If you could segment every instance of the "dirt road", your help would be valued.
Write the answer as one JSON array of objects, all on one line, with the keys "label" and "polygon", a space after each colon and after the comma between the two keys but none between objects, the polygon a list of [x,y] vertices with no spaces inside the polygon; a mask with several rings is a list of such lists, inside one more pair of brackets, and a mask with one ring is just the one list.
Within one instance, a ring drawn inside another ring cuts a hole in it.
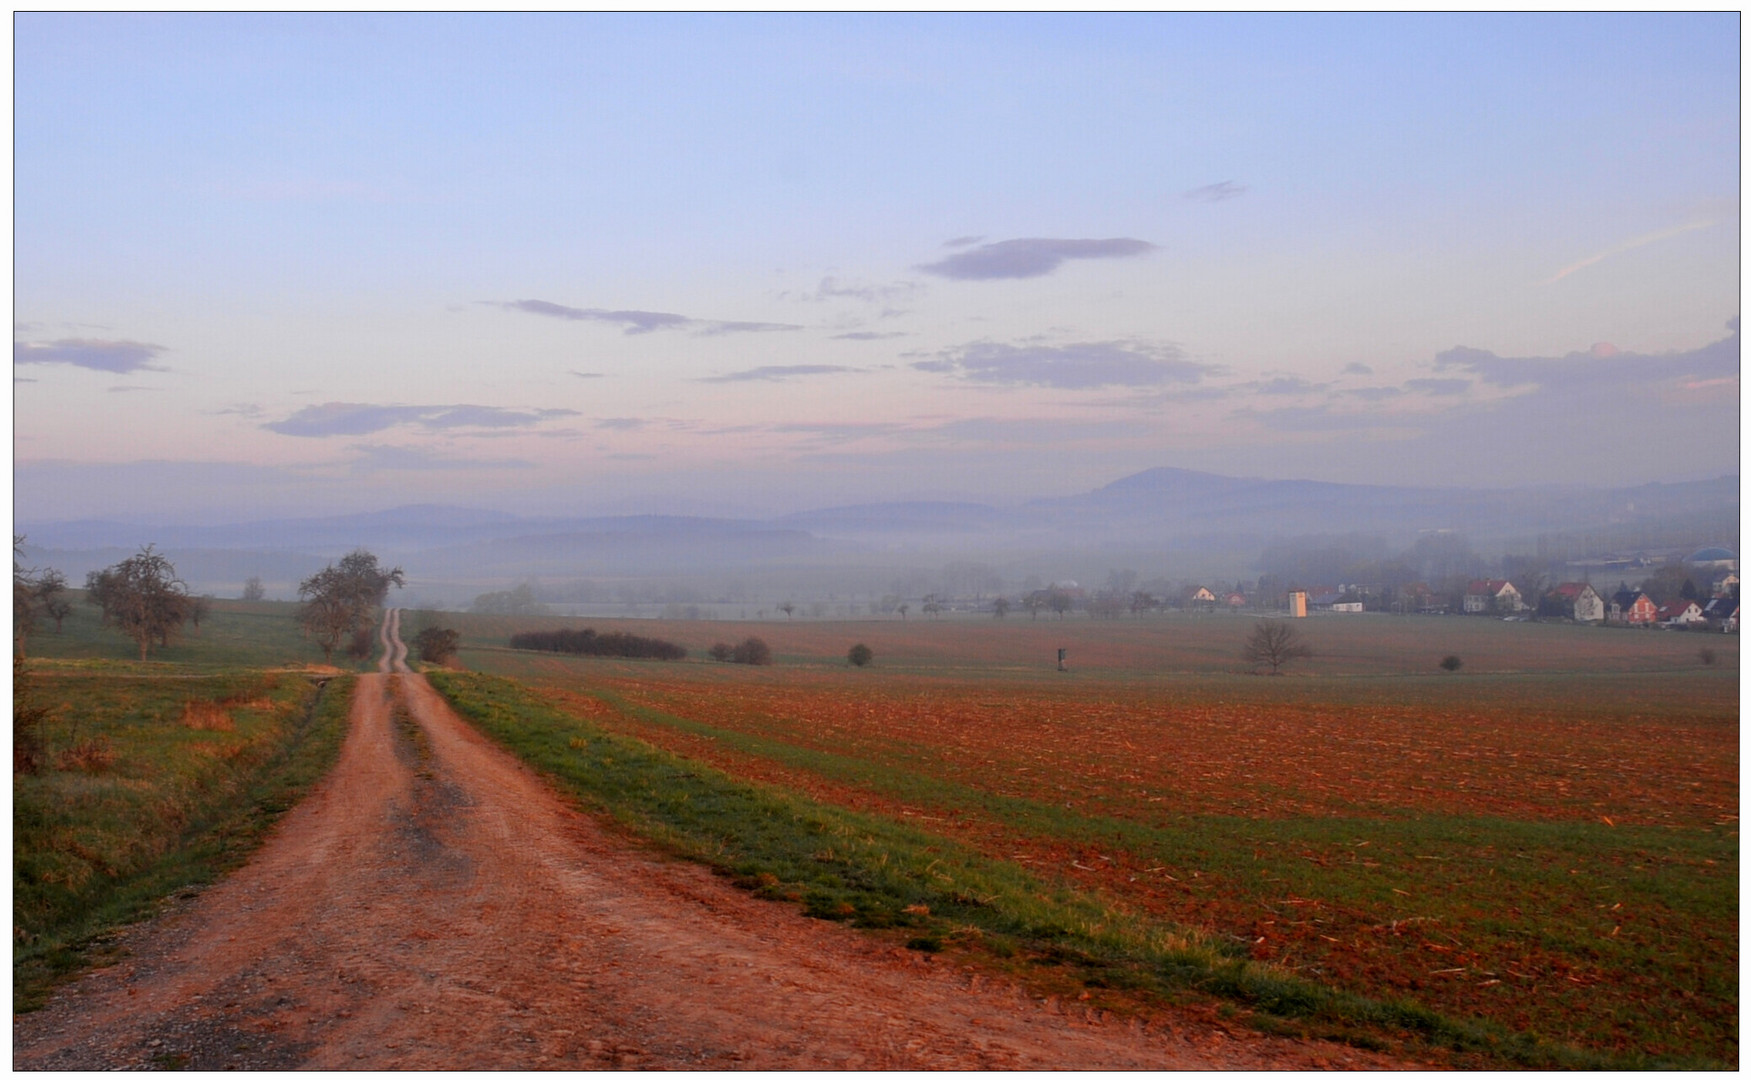
[{"label": "dirt road", "polygon": [[93,1069],[121,1067],[395,1069],[642,1067],[701,1069],[1250,1068],[1391,1065],[1361,1052],[1289,1040],[1230,1037],[1208,1026],[1106,1022],[953,967],[748,896],[695,865],[663,860],[607,832],[560,800],[534,774],[458,720],[420,675],[407,673],[396,611],[381,629],[385,652],[379,673],[360,677],[346,746],[334,771],[245,868],[154,921],[127,932],[124,962],[80,978],[42,1011],[14,1019],[16,1068]]}]

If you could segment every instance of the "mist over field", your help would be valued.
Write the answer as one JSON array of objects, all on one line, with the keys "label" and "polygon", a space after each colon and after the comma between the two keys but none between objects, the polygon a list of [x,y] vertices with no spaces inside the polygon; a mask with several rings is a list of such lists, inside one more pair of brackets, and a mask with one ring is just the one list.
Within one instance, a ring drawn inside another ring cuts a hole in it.
[{"label": "mist over field", "polygon": [[[195,591],[237,596],[247,578],[262,577],[271,596],[291,598],[297,582],[356,545],[366,546],[409,570],[408,604],[466,608],[480,595],[528,585],[535,600],[559,609],[646,616],[692,610],[693,616],[747,618],[787,601],[804,601],[804,616],[893,615],[896,604],[935,595],[962,610],[989,610],[990,602],[1061,582],[1097,589],[1119,579],[1165,600],[1201,585],[1254,593],[1261,576],[1286,575],[1304,587],[1370,581],[1387,572],[1430,580],[1535,564],[1554,581],[1575,574],[1639,582],[1661,564],[1709,546],[1738,547],[1738,478],[1614,489],[1556,488],[1501,490],[1396,488],[1236,478],[1157,468],[1083,494],[1001,507],[975,503],[911,502],[834,507],[767,518],[662,516],[536,518],[436,506],[410,507],[370,514],[210,526],[145,525],[121,521],[26,524],[29,557],[79,576],[123,558],[148,537],[167,552]],[[1385,572],[1380,564],[1444,536],[1472,558],[1464,565],[1405,562]]]}]

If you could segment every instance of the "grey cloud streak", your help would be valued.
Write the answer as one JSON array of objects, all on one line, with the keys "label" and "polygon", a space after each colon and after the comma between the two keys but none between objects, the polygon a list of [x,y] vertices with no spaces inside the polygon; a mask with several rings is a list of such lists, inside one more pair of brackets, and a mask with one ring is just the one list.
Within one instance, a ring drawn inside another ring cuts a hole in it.
[{"label": "grey cloud streak", "polygon": [[705,383],[726,383],[756,381],[779,381],[801,376],[825,375],[857,372],[859,369],[835,365],[769,365],[756,368],[722,375],[699,378],[695,381]]},{"label": "grey cloud streak", "polygon": [[981,341],[944,353],[940,359],[912,363],[915,370],[958,376],[972,382],[1006,385],[1032,385],[1066,389],[1090,389],[1106,387],[1149,387],[1175,383],[1196,383],[1221,369],[1213,365],[1186,360],[1178,347],[1127,342],[1094,342],[1059,345],[1014,345]]},{"label": "grey cloud streak", "polygon": [[492,428],[527,427],[555,417],[578,415],[575,411],[566,409],[520,410],[471,405],[423,406],[379,405],[330,402],[298,410],[286,419],[262,424],[263,429],[290,436],[322,438],[340,435],[364,435],[402,425],[414,425],[433,431],[469,427]]},{"label": "grey cloud streak", "polygon": [[455,458],[431,453],[421,449],[377,444],[357,444],[348,448],[357,455],[349,464],[354,473],[367,473],[381,471],[469,471],[487,469],[527,469],[536,467],[533,462],[519,459]]},{"label": "grey cloud streak", "polygon": [[62,339],[57,341],[36,343],[14,342],[14,364],[62,364],[117,374],[124,374],[142,370],[153,371],[164,369],[153,366],[151,362],[165,347],[153,344],[126,340]]},{"label": "grey cloud streak", "polygon": [[801,326],[790,324],[696,319],[678,314],[638,310],[616,310],[589,308],[574,308],[542,300],[518,300],[506,302],[484,302],[507,310],[571,321],[601,322],[621,326],[625,334],[633,335],[650,333],[661,330],[685,330],[700,336],[714,336],[732,333],[789,331],[800,330]]},{"label": "grey cloud streak", "polygon": [[919,266],[921,271],[956,280],[989,280],[1033,278],[1050,274],[1065,262],[1074,259],[1103,259],[1135,257],[1156,250],[1156,244],[1130,238],[1078,239],[1024,238],[979,245],[936,262]]},{"label": "grey cloud streak", "polygon": [[1247,185],[1235,183],[1232,179],[1191,189],[1183,193],[1183,197],[1191,200],[1207,202],[1219,202],[1239,197],[1250,190]]},{"label": "grey cloud streak", "polygon": [[1576,351],[1559,358],[1533,357],[1503,357],[1485,350],[1460,346],[1436,355],[1435,371],[1471,374],[1484,383],[1505,388],[1534,386],[1544,391],[1607,387],[1617,390],[1628,387],[1645,387],[1686,377],[1704,379],[1738,376],[1740,364],[1740,343],[1737,317],[1728,322],[1729,336],[1689,351],[1656,355],[1611,351],[1602,356],[1591,351]]}]

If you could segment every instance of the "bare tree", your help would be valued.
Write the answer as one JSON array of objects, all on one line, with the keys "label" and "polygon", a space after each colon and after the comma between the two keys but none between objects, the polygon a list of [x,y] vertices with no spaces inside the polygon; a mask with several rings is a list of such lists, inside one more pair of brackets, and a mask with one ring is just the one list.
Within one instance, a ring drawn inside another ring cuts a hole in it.
[{"label": "bare tree", "polygon": [[1069,592],[1052,586],[1048,591],[1047,602],[1060,619],[1074,607],[1074,599]]},{"label": "bare tree", "polygon": [[788,600],[778,605],[778,609],[784,612],[788,619],[792,617],[797,605]]},{"label": "bare tree", "polygon": [[190,597],[188,619],[198,635],[201,623],[211,612],[211,605],[212,597],[205,595]]},{"label": "bare tree", "polygon": [[259,576],[252,576],[246,580],[241,596],[242,600],[250,602],[258,602],[265,599],[265,590],[262,580]]},{"label": "bare tree", "polygon": [[1000,619],[1005,618],[1010,607],[1010,601],[1004,597],[998,597],[993,602],[993,609],[994,617]]},{"label": "bare tree", "polygon": [[64,574],[56,569],[50,568],[44,570],[36,579],[36,602],[38,611],[45,617],[52,620],[57,634],[61,633],[63,621],[72,611],[71,602],[66,598],[67,582]]},{"label": "bare tree", "polygon": [[1310,647],[1300,641],[1300,636],[1290,624],[1279,621],[1260,621],[1254,627],[1243,646],[1241,653],[1243,659],[1254,665],[1268,664],[1273,675],[1278,674],[1280,667],[1294,659],[1311,657],[1313,653]]},{"label": "bare tree", "polygon": [[298,616],[306,633],[314,638],[323,650],[326,664],[331,661],[334,649],[348,636],[374,621],[375,609],[385,601],[390,586],[403,586],[404,576],[401,568],[383,569],[373,554],[361,548],[344,557],[338,566],[331,565],[300,583],[298,593],[305,606]]},{"label": "bare tree", "polygon": [[137,555],[102,571],[92,571],[87,578],[87,600],[102,609],[104,623],[116,627],[139,644],[141,661],[147,660],[150,645],[155,642],[168,647],[189,617],[192,603],[185,584],[177,577],[175,568],[166,557],[147,545]]}]

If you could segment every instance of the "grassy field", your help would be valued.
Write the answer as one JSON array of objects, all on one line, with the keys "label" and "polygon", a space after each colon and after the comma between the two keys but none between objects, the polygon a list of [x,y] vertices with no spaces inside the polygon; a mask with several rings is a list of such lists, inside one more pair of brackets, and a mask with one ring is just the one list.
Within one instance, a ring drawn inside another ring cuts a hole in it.
[{"label": "grassy field", "polygon": [[[710,643],[758,631],[778,653],[773,668],[568,658],[508,652],[493,643],[541,621],[446,617],[464,633],[466,667],[513,676],[574,719],[829,805],[914,827],[1099,901],[1115,914],[1189,932],[1207,947],[1361,999],[1414,1001],[1447,1019],[1472,1019],[1608,1055],[1736,1064],[1738,935],[1738,655],[1737,638],[1455,618],[1326,618],[1299,623],[1317,653],[1279,678],[1248,675],[1236,656],[1250,620],[1226,615],[1098,623],[1083,619],[741,624],[639,622],[637,631],[683,642],[699,657]],[[876,652],[871,668],[851,669],[844,650],[861,640]],[[1451,653],[1466,661],[1457,674],[1437,667]],[[1069,649],[1069,672],[1054,670],[1058,647]]]},{"label": "grassy field", "polygon": [[281,812],[291,807],[332,765],[344,734],[350,679],[320,683],[292,673],[255,671],[205,675],[137,672],[137,661],[112,672],[93,660],[34,663],[29,688],[34,703],[49,710],[41,731],[46,760],[38,774],[14,774],[14,1010],[38,1008],[57,981],[104,955],[103,943],[114,928],[149,914],[164,896],[211,881],[246,858]]},{"label": "grassy field", "polygon": [[[138,663],[138,644],[113,628],[102,626],[100,611],[85,602],[83,590],[71,593],[73,611],[57,634],[51,622],[39,628],[28,637],[27,653],[33,660],[100,661],[104,671],[164,672],[170,666],[186,671],[220,672],[250,669],[324,665],[320,647],[302,635],[296,622],[297,603],[273,601],[212,600],[210,613],[199,628],[185,625],[183,633],[168,647],[154,646],[145,665]],[[374,670],[375,659],[356,660],[337,650],[331,665],[350,671]]]}]

